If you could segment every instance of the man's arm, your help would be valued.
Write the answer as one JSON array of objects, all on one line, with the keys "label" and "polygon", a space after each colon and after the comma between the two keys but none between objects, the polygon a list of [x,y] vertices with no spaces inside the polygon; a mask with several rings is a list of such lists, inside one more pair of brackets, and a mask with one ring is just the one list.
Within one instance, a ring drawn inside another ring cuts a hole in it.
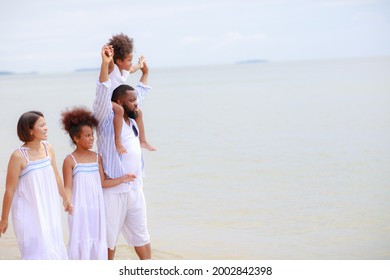
[{"label": "man's arm", "polygon": [[107,45],[103,47],[101,54],[102,58],[102,62],[100,71],[99,82],[102,83],[108,81],[108,77],[110,64],[113,58],[112,55],[113,55],[113,51],[112,46],[107,46]]},{"label": "man's arm", "polygon": [[112,110],[111,98],[110,93],[110,84],[108,76],[110,63],[112,60],[112,46],[104,46],[101,53],[102,58],[102,62],[100,71],[99,80],[96,91],[96,95],[93,106],[94,114],[99,123],[99,125],[103,123],[107,118]]},{"label": "man's arm", "polygon": [[141,79],[140,77],[140,82],[137,86],[136,89],[139,105],[140,107],[142,104],[144,99],[150,88],[147,84],[148,82],[148,77],[149,71],[147,63],[145,59],[143,61],[143,67],[141,68],[142,74]]},{"label": "man's arm", "polygon": [[147,85],[148,79],[148,75],[149,71],[148,66],[146,60],[143,60],[143,67],[141,68],[140,69],[142,73],[142,75],[140,79],[140,83],[141,82],[145,85]]}]

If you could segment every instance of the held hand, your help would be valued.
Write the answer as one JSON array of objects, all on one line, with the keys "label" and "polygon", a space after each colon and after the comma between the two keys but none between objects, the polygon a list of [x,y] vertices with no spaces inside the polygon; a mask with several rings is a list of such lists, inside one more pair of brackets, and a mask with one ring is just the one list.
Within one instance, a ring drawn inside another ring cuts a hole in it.
[{"label": "held hand", "polygon": [[68,208],[66,209],[66,213],[67,211],[69,215],[73,215],[73,207],[74,209],[73,204],[69,204]]},{"label": "held hand", "polygon": [[0,223],[0,236],[6,232],[8,227],[8,221],[6,220],[1,220]]},{"label": "held hand", "polygon": [[139,60],[139,62],[141,66],[140,70],[141,70],[143,74],[148,74],[148,67],[146,59],[142,56],[141,57]]},{"label": "held hand", "polygon": [[102,61],[106,63],[110,63],[112,61],[114,53],[114,50],[112,46],[110,45],[104,45],[101,53],[102,57]]},{"label": "held hand", "polygon": [[73,205],[68,201],[70,200],[64,200],[63,202],[64,210],[70,214],[71,216],[73,213]]},{"label": "held hand", "polygon": [[126,174],[122,177],[123,183],[125,183],[129,182],[134,181],[134,180],[136,177],[136,175],[134,174]]},{"label": "held hand", "polygon": [[145,60],[144,56],[141,56],[138,61],[138,63],[140,66],[140,68],[143,68],[143,65]]}]

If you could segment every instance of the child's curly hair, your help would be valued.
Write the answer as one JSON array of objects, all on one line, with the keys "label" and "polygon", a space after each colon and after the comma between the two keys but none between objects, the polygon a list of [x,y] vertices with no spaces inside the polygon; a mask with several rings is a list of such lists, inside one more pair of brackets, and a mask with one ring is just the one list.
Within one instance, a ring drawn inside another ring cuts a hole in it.
[{"label": "child's curly hair", "polygon": [[62,119],[61,117],[61,122],[64,130],[68,133],[74,144],[76,144],[74,137],[79,137],[83,126],[89,126],[93,129],[97,127],[98,123],[97,119],[93,115],[93,113],[86,108],[87,107],[74,107],[73,109],[67,110],[61,113]]},{"label": "child's curly hair", "polygon": [[122,33],[119,34],[115,35],[109,40],[108,45],[112,45],[114,50],[114,55],[113,59],[115,64],[117,59],[124,60],[127,54],[133,53],[133,39]]}]

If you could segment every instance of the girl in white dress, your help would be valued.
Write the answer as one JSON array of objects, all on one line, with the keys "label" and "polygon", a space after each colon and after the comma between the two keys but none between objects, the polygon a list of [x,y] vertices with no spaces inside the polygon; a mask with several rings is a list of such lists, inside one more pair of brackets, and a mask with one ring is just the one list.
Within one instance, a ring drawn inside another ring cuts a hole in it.
[{"label": "girl in white dress", "polygon": [[70,259],[97,260],[107,259],[106,227],[102,187],[112,187],[124,182],[128,182],[134,180],[133,175],[126,175],[120,178],[114,179],[106,179],[103,171],[101,155],[91,150],[94,142],[93,129],[97,126],[97,122],[92,113],[83,107],[77,107],[62,113],[62,122],[64,129],[69,135],[76,148],[72,153],[65,158],[63,165],[63,172],[65,188],[67,193],[71,198],[72,204],[74,205],[73,214],[68,217],[69,234],[68,255]]},{"label": "girl in white dress", "polygon": [[59,193],[66,211],[71,212],[72,207],[65,193],[64,187],[56,165],[55,155],[52,146],[46,142],[47,138],[47,128],[43,114],[36,111],[31,111],[23,114],[18,121],[17,130],[19,139],[26,143],[11,155],[8,166],[6,182],[6,190],[4,196],[2,214],[0,224],[0,234],[5,233],[8,227],[8,218],[11,206],[13,227],[18,243],[22,259],[34,259],[38,260],[49,259],[67,259],[67,255],[63,237],[61,219]]}]

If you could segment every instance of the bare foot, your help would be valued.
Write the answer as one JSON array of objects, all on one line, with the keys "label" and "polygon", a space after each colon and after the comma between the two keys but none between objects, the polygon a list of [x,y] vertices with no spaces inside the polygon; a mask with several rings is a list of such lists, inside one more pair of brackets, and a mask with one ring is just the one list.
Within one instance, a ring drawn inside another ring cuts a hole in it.
[{"label": "bare foot", "polygon": [[157,151],[157,149],[153,146],[147,142],[141,142],[141,147],[147,150],[152,151]]}]

